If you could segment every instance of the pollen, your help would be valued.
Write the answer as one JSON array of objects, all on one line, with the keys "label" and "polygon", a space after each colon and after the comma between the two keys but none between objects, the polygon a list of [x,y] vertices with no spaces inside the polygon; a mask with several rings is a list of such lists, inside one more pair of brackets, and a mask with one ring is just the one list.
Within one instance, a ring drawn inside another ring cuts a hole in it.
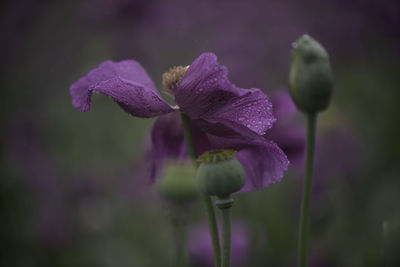
[{"label": "pollen", "polygon": [[189,66],[184,67],[182,66],[175,66],[171,68],[170,68],[168,72],[165,72],[162,76],[162,88],[165,93],[172,95],[174,95],[174,92],[189,67]]}]

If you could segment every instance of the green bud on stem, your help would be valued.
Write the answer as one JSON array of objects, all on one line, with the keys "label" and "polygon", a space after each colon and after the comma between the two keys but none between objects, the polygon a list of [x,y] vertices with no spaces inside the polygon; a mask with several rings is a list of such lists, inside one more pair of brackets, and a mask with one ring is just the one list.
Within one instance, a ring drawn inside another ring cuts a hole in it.
[{"label": "green bud on stem", "polygon": [[198,186],[195,180],[195,170],[190,164],[178,163],[170,163],[165,166],[162,174],[160,179],[157,181],[156,186],[158,191],[163,198],[177,203],[183,203],[193,201],[197,197],[198,193]]},{"label": "green bud on stem", "polygon": [[292,61],[290,69],[289,80],[290,94],[297,107],[302,111],[308,113],[314,113],[322,111],[328,107],[333,87],[333,77],[328,54],[322,45],[314,39],[307,35],[304,35],[296,41],[293,46]]}]

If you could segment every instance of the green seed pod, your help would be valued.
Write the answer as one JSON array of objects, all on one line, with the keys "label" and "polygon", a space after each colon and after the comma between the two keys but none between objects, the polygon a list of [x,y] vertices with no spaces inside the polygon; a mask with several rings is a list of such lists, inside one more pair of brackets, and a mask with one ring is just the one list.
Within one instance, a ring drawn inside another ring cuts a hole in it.
[{"label": "green seed pod", "polygon": [[245,173],[242,166],[234,156],[237,153],[233,150],[212,150],[201,155],[197,160],[201,163],[197,171],[197,179],[203,192],[207,195],[212,196],[216,196],[223,199],[228,198],[231,194],[240,190],[245,185]]},{"label": "green seed pod", "polygon": [[160,179],[157,181],[156,186],[158,191],[162,197],[168,200],[179,203],[183,203],[188,202],[193,200],[197,197],[198,193],[198,186],[195,180],[195,169],[191,165],[182,163],[169,163],[164,169]]},{"label": "green seed pod", "polygon": [[307,35],[304,35],[293,44],[292,61],[290,69],[289,80],[290,93],[296,105],[301,111],[309,113],[315,113],[324,110],[328,107],[333,87],[333,79],[331,67],[328,54],[324,47],[314,39]]}]

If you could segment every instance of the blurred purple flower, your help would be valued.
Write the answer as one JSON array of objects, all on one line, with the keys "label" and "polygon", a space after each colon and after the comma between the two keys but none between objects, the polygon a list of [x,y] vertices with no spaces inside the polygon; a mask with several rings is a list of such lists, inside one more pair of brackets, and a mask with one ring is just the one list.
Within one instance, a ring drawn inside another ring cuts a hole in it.
[{"label": "blurred purple flower", "polygon": [[296,123],[295,119],[299,113],[294,104],[289,94],[288,90],[280,90],[275,92],[271,97],[271,101],[273,105],[273,112],[277,120],[273,127],[263,136],[267,139],[274,140],[287,156],[293,167],[300,168],[303,161],[305,143],[305,136],[304,127]]},{"label": "blurred purple flower", "polygon": [[191,124],[197,154],[209,149],[222,148],[229,148],[238,150],[237,157],[242,164],[247,174],[246,184],[242,191],[260,189],[280,180],[289,163],[286,156],[274,142],[262,137],[275,121],[272,111],[272,106],[266,95],[258,89],[244,89],[236,87],[227,78],[228,72],[226,67],[218,64],[216,56],[211,53],[204,53],[194,60],[181,79],[175,83],[171,90],[177,106],[171,106],[162,99],[156,88],[144,69],[139,63],[133,60],[127,60],[117,63],[106,61],[73,84],[70,88],[73,106],[81,111],[89,111],[92,92],[99,92],[107,95],[119,104],[125,111],[134,116],[147,118],[162,115],[156,122],[152,130],[152,150],[151,155],[152,165],[151,177],[153,181],[165,160],[172,157],[181,157],[186,155],[180,124],[179,110],[186,114],[191,120]]},{"label": "blurred purple flower", "polygon": [[[201,267],[214,266],[213,253],[211,244],[211,240],[207,225],[198,225],[192,228],[189,233],[188,239],[189,253],[191,262],[193,266],[197,267],[197,266]],[[249,250],[249,234],[245,224],[236,222],[233,221],[231,235],[232,233],[231,242],[231,266],[234,267],[246,266],[247,265]]]}]

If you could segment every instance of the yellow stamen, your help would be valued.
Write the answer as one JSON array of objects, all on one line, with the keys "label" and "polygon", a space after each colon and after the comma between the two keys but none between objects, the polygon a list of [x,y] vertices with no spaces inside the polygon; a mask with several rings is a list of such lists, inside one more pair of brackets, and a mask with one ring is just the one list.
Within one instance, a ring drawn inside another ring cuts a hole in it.
[{"label": "yellow stamen", "polygon": [[183,77],[189,67],[189,66],[184,67],[182,66],[175,66],[171,68],[170,68],[168,72],[164,73],[162,76],[162,88],[165,93],[172,95],[174,95],[174,91]]}]

